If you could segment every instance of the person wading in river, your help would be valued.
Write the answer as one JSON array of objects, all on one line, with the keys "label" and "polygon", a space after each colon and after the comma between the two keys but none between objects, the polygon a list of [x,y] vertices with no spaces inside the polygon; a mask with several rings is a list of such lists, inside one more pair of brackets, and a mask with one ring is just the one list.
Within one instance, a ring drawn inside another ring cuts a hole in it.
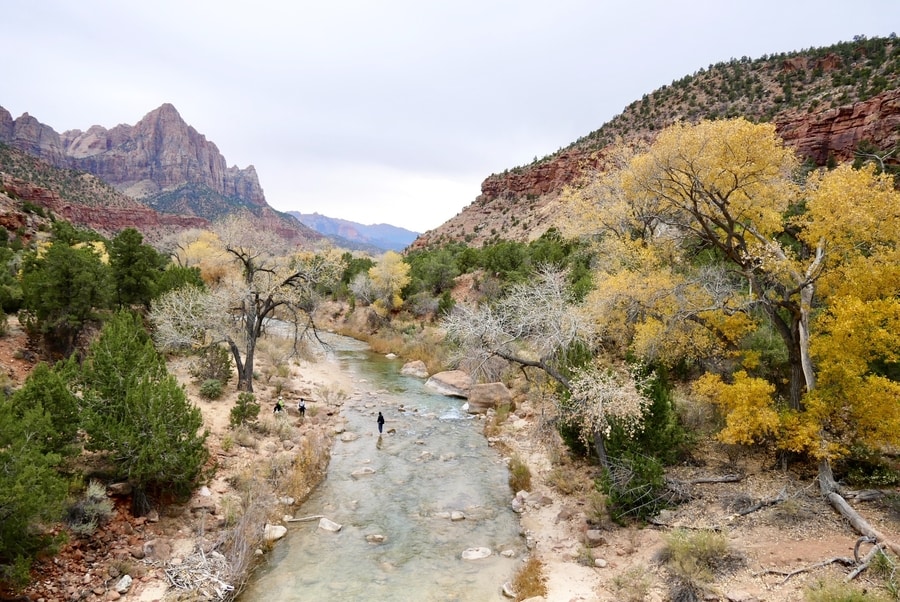
[{"label": "person wading in river", "polygon": [[383,428],[383,427],[385,420],[381,412],[378,412],[377,422],[378,430],[381,435]]}]

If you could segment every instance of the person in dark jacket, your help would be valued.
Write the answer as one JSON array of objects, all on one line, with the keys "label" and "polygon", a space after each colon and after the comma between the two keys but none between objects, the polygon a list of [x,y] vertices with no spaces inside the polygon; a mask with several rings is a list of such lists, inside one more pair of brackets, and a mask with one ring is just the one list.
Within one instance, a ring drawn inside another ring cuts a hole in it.
[{"label": "person in dark jacket", "polygon": [[377,423],[379,433],[382,433],[385,420],[381,412],[378,412]]}]

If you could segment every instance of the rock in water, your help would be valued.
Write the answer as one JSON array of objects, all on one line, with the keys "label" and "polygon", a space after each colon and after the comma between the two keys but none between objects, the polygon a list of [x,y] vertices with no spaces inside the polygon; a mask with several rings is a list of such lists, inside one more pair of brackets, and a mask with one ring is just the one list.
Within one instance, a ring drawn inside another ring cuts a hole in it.
[{"label": "rock in water", "polygon": [[476,547],[464,550],[461,555],[462,559],[467,560],[477,560],[489,557],[492,553],[490,548],[484,547]]},{"label": "rock in water", "polygon": [[342,529],[342,525],[323,517],[319,522],[319,528],[331,532],[337,532]]}]

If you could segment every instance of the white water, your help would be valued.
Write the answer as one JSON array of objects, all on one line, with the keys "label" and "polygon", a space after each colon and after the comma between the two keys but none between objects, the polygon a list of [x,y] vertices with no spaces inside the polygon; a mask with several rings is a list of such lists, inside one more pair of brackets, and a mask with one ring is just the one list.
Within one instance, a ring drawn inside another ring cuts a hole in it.
[{"label": "white water", "polygon": [[[361,435],[354,442],[336,440],[326,480],[296,513],[297,517],[321,514],[344,526],[338,534],[318,529],[318,522],[290,523],[288,536],[278,544],[242,595],[242,602],[270,600],[397,601],[504,601],[500,591],[503,582],[511,579],[525,551],[515,514],[510,509],[511,497],[506,466],[480,433],[484,423],[461,411],[462,400],[429,393],[420,379],[399,375],[401,363],[369,353],[361,343],[341,338],[334,351],[342,369],[352,374],[359,390],[341,408],[349,431]],[[461,560],[463,550],[476,547],[490,547],[491,557],[475,561]],[[375,420],[379,410],[386,416],[385,434],[379,437]],[[366,535],[384,535],[384,544],[368,543]],[[449,512],[462,511],[466,520],[450,521]],[[375,473],[355,478],[350,474],[368,467]],[[499,554],[503,551],[513,551],[512,559]]]}]

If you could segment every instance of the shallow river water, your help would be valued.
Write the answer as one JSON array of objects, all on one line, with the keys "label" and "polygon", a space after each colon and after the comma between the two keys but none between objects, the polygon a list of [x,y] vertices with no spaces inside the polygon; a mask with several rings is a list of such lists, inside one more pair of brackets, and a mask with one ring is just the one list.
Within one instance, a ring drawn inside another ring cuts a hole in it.
[{"label": "shallow river water", "polygon": [[[318,528],[318,521],[290,523],[288,536],[277,544],[240,598],[242,602],[277,600],[390,601],[502,601],[501,584],[511,578],[525,551],[516,516],[511,510],[507,468],[497,453],[488,446],[482,432],[483,421],[471,419],[462,409],[463,400],[431,393],[420,379],[399,374],[402,363],[371,353],[364,344],[340,337],[331,349],[342,370],[351,374],[357,387],[341,408],[347,431],[360,436],[351,442],[336,438],[326,479],[294,516],[323,515],[343,526],[337,534]],[[492,555],[479,560],[462,560],[464,549],[486,547]],[[385,415],[384,435],[378,435],[376,420],[378,410]],[[464,520],[450,520],[452,512],[463,512]],[[366,536],[384,537],[383,543],[370,543]]]}]

